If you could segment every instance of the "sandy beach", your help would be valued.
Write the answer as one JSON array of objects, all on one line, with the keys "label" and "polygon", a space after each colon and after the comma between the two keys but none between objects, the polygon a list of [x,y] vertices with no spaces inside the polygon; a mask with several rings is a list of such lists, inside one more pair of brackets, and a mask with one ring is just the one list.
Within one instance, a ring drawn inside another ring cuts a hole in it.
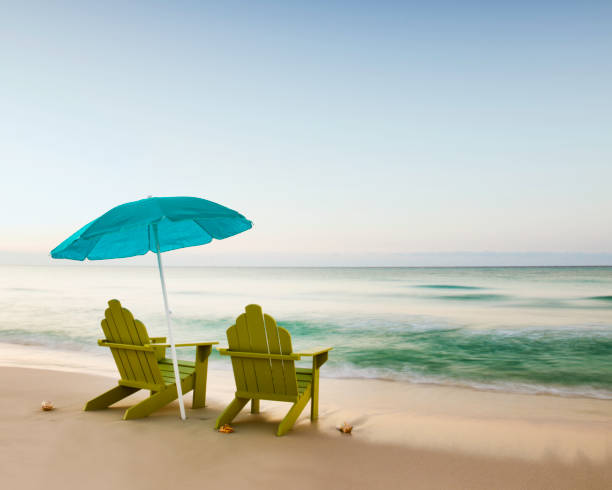
[{"label": "sandy beach", "polygon": [[[372,380],[322,379],[320,421],[311,425],[306,410],[287,437],[277,438],[273,432],[287,405],[262,401],[262,414],[252,415],[246,410],[234,421],[235,433],[227,435],[213,431],[214,420],[233,394],[232,372],[210,370],[207,408],[190,411],[191,398],[187,395],[188,419],[182,423],[178,418],[176,402],[143,420],[121,421],[122,412],[139,394],[101,412],[82,412],[83,402],[115,384],[110,377],[61,371],[1,367],[0,473],[7,488],[101,488],[158,488],[198,486],[209,488],[280,488],[289,484],[294,488],[377,488],[564,489],[609,488],[612,476],[612,401],[486,392],[468,389]],[[354,424],[353,435],[343,435],[334,429],[343,420]],[[57,408],[49,413],[39,410],[42,399],[51,399]]]},{"label": "sandy beach", "polygon": [[328,2],[256,2],[34,1],[3,2],[0,175],[0,490],[612,490],[612,98],[612,2]]}]

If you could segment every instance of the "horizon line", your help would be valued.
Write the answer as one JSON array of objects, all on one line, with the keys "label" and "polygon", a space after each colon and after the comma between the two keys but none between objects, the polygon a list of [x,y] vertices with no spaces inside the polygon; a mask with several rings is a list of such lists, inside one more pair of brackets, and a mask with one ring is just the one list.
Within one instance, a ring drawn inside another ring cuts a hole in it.
[{"label": "horizon line", "polygon": [[[612,264],[595,264],[583,265],[577,264],[555,265],[539,265],[535,264],[529,265],[424,265],[420,266],[408,265],[295,265],[178,265],[171,265],[164,265],[164,268],[238,268],[281,269],[293,269],[297,268],[310,269],[422,269],[445,268],[479,269],[522,268],[612,268]],[[9,267],[53,267],[62,266],[77,267],[81,264],[89,264],[88,266],[145,268],[157,268],[157,264],[138,264],[112,263],[108,260],[82,261],[69,260],[58,262],[63,259],[46,264],[16,264],[0,263],[0,267],[4,266]],[[112,260],[122,260],[120,259],[109,259]]]}]

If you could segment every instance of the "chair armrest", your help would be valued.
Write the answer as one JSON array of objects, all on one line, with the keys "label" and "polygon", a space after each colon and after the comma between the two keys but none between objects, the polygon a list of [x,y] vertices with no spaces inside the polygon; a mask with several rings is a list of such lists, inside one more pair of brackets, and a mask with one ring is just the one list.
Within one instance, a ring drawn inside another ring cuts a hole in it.
[{"label": "chair armrest", "polygon": [[[201,342],[181,343],[177,343],[176,342],[175,347],[184,347],[211,346],[219,343],[220,342],[213,341],[211,342]],[[171,343],[156,344],[158,343],[154,344],[149,344],[149,345],[157,347],[171,347]]]},{"label": "chair armrest", "polygon": [[151,344],[152,343],[165,343],[166,341],[166,337],[150,337]]},{"label": "chair armrest", "polygon": [[329,348],[316,348],[296,353],[297,354],[301,356],[313,356],[313,357],[330,351],[334,348],[331,347],[327,347]]},{"label": "chair armrest", "polygon": [[234,357],[257,359],[285,360],[290,361],[300,360],[300,354],[277,354],[261,353],[249,352],[233,351],[229,349],[223,348],[217,348],[217,349],[221,355],[228,355]]},{"label": "chair armrest", "polygon": [[147,344],[140,346],[139,345],[123,344],[112,343],[105,340],[98,340],[98,345],[106,347],[119,349],[141,351],[154,352],[153,345]]},{"label": "chair armrest", "polygon": [[318,371],[318,370],[328,359],[328,352],[332,350],[332,346],[327,348],[316,348],[306,351],[298,353],[303,356],[312,356],[312,365],[313,373]]}]

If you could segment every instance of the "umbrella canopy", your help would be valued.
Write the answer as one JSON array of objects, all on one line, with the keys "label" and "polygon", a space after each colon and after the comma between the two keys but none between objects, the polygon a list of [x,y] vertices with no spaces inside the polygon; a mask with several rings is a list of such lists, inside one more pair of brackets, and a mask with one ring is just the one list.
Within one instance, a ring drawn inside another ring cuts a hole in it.
[{"label": "umbrella canopy", "polygon": [[88,260],[98,260],[129,257],[145,254],[150,251],[156,253],[159,270],[170,343],[181,417],[185,419],[185,414],[174,339],[172,334],[171,323],[161,257],[161,252],[209,243],[213,239],[224,239],[250,229],[253,223],[235,211],[205,199],[190,197],[151,197],[118,206],[84,226],[51,251],[51,256],[57,259]]},{"label": "umbrella canopy", "polygon": [[51,251],[51,256],[57,259],[88,260],[96,260],[131,257],[145,254],[150,251],[157,253],[156,231],[160,252],[210,243],[213,238],[221,240],[252,228],[252,223],[239,213],[216,203],[195,197],[155,197],[128,203],[116,207],[84,226]]}]

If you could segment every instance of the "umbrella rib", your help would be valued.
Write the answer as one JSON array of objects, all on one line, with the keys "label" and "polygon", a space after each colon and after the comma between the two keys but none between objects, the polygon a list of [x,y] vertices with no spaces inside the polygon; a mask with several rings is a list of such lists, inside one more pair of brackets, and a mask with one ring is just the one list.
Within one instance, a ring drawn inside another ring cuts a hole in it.
[{"label": "umbrella rib", "polygon": [[156,250],[152,249],[151,246],[151,224],[148,224],[147,227],[148,248],[149,251],[156,252]]},{"label": "umbrella rib", "polygon": [[194,218],[193,221],[195,223],[206,233],[212,238],[210,239],[217,238],[212,234],[200,223]]},{"label": "umbrella rib", "polygon": [[92,244],[91,247],[88,248],[87,252],[84,257],[84,259],[87,259],[92,260],[88,257],[89,255],[97,245],[99,242],[101,238],[97,238],[97,239],[92,240]]}]

